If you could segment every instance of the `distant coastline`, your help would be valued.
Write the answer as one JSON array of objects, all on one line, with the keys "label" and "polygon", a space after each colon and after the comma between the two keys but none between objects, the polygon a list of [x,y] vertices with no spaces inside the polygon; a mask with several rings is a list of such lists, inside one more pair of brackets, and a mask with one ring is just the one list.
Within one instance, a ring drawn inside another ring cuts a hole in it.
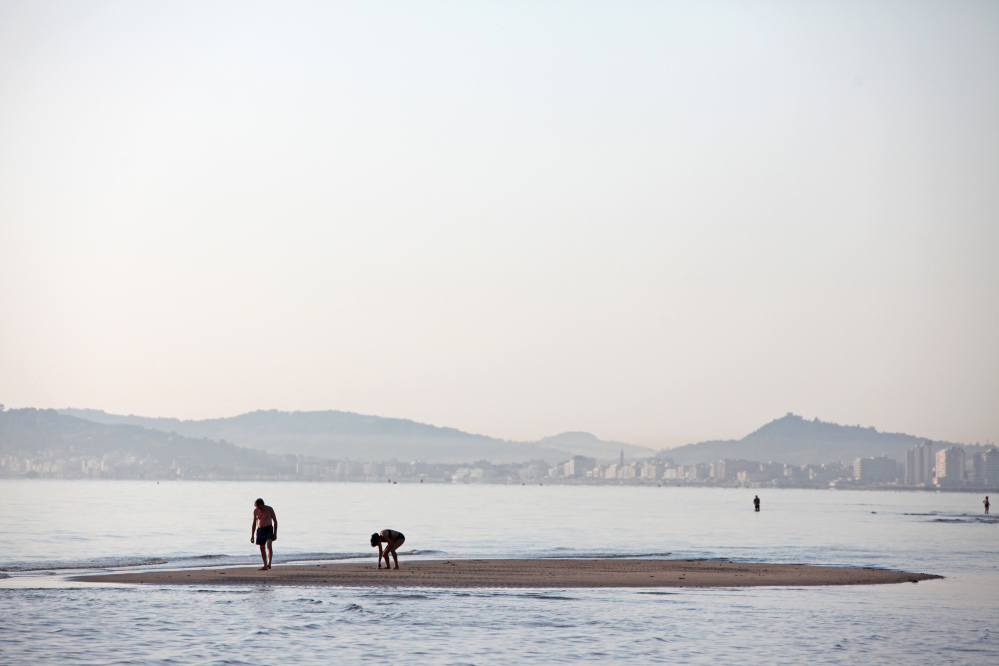
[{"label": "distant coastline", "polygon": [[[0,411],[0,478],[195,480],[408,483],[629,485],[778,488],[999,492],[999,450],[989,446],[960,446],[857,426],[842,426],[786,414],[738,441],[707,442],[659,452],[594,437],[588,433],[565,433],[532,443],[510,442],[414,422],[338,412],[255,412],[237,417],[199,422],[115,416],[93,410],[39,410],[31,408]],[[356,456],[291,453],[296,446],[320,453],[354,452]],[[281,441],[280,453],[266,449],[268,442]],[[205,433],[226,433],[232,440],[209,438]],[[915,450],[920,450],[919,470],[912,470]],[[178,427],[185,432],[157,430],[151,426]],[[819,460],[792,463],[810,455]],[[392,457],[377,455],[387,450],[398,454]],[[62,411],[92,416],[95,421]]]}]

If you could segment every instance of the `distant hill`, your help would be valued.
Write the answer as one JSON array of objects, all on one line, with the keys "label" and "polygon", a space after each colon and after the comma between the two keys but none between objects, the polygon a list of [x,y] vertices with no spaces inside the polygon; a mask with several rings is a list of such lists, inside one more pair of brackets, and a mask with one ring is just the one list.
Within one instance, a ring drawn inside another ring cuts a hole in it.
[{"label": "distant hill", "polygon": [[0,456],[55,458],[74,460],[100,459],[109,455],[119,464],[126,466],[139,461],[148,469],[198,469],[205,472],[230,472],[235,468],[242,473],[271,474],[294,472],[295,462],[284,463],[279,457],[257,450],[237,446],[231,443],[199,439],[147,429],[130,424],[103,424],[58,413],[54,410],[25,408],[0,412]]},{"label": "distant hill", "polygon": [[645,447],[614,441],[604,441],[587,432],[567,432],[544,438],[538,441],[539,445],[560,450],[575,455],[582,455],[603,460],[618,460],[622,449],[627,459],[650,457],[656,454],[653,450]]},{"label": "distant hill", "polygon": [[[904,462],[906,451],[914,446],[930,440],[906,434],[878,432],[874,427],[846,426],[808,419],[789,413],[767,424],[740,440],[708,441],[665,450],[661,454],[671,457],[679,464],[714,461],[724,459],[745,459],[765,462],[772,461],[798,465],[838,462],[850,462],[859,457],[885,456]],[[940,447],[951,446],[950,442],[934,442]]]},{"label": "distant hill", "polygon": [[260,410],[233,417],[201,420],[186,420],[116,415],[93,409],[62,409],[59,413],[106,424],[127,424],[180,435],[230,441],[239,445],[278,454],[310,455],[325,458],[353,460],[424,460],[429,462],[452,463],[488,460],[496,464],[541,459],[554,464],[574,454],[615,460],[623,447],[627,456],[648,457],[654,453],[651,449],[601,440],[588,433],[564,433],[536,442],[509,441],[421,423],[405,419],[388,418],[338,411],[285,412],[276,410]]}]

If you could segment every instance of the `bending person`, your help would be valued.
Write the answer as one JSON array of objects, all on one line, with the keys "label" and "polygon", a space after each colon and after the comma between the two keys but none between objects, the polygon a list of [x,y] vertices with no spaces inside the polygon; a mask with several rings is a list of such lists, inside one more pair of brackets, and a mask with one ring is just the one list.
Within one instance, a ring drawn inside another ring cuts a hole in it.
[{"label": "bending person", "polygon": [[[391,569],[389,558],[390,552],[395,562],[395,569],[399,569],[397,550],[405,541],[405,536],[400,532],[394,530],[386,529],[378,533],[372,534],[370,542],[372,547],[378,546],[379,551],[378,568],[381,569],[381,561],[384,556],[386,568]],[[386,544],[383,550],[382,543]]]},{"label": "bending person", "polygon": [[253,512],[253,520],[251,524],[251,543],[258,543],[263,563],[261,571],[270,569],[273,557],[273,542],[277,537],[278,522],[273,508],[266,505],[262,499],[258,498],[255,502],[255,508]]}]

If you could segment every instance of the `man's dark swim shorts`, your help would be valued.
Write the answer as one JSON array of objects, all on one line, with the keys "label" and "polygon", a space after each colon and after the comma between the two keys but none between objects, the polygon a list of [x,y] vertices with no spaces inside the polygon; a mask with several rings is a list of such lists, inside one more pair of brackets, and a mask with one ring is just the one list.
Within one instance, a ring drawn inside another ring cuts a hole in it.
[{"label": "man's dark swim shorts", "polygon": [[259,545],[265,545],[267,541],[275,540],[273,525],[269,525],[267,526],[257,528],[256,535],[256,543]]}]

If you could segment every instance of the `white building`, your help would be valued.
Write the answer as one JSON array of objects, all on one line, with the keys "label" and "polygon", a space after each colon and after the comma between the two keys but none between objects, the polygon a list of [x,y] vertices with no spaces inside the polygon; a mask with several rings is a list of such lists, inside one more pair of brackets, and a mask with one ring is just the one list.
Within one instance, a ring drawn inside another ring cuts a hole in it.
[{"label": "white building", "polygon": [[906,462],[906,472],[905,481],[906,485],[927,485],[933,483],[935,458],[932,442],[926,442],[907,451]]},{"label": "white building", "polygon": [[939,486],[954,486],[963,485],[965,478],[965,452],[963,447],[949,447],[936,453],[936,484]]},{"label": "white building", "polygon": [[857,458],[854,462],[854,478],[860,483],[892,483],[898,480],[898,463],[894,459],[890,459],[885,456],[866,458]]}]

